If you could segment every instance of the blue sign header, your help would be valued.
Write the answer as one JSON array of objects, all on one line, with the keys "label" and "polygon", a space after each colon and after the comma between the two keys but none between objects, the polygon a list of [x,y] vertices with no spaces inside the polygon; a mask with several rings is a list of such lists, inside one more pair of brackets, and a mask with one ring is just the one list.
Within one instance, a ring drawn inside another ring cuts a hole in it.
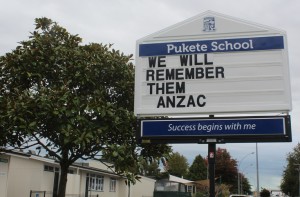
[{"label": "blue sign header", "polygon": [[162,43],[142,44],[139,45],[139,57],[146,56],[162,56],[167,55],[188,54],[203,53],[222,52],[245,51],[263,50],[284,49],[284,41],[283,36],[273,36],[271,37],[262,37],[242,38],[230,39],[208,40],[176,42]]},{"label": "blue sign header", "polygon": [[176,120],[178,119],[156,120],[141,120],[141,137],[165,137],[188,136],[210,136],[214,137],[223,136],[232,136],[255,135],[286,135],[285,126],[285,117],[265,117],[263,118],[246,118],[224,119],[184,119]]}]

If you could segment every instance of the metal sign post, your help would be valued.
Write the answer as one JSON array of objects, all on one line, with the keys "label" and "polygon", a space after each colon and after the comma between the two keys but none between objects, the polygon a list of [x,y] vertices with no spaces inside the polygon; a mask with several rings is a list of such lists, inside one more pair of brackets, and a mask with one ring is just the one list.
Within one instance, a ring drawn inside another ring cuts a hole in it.
[{"label": "metal sign post", "polygon": [[209,143],[208,146],[208,156],[209,174],[209,197],[215,197],[215,165],[216,147],[216,143]]}]

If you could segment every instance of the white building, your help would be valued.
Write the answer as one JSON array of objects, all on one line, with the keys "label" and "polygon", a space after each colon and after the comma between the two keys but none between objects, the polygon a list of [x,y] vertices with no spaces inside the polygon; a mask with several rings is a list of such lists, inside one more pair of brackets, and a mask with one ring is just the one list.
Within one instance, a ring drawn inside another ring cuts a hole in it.
[{"label": "white building", "polygon": [[[33,154],[18,152],[9,153],[5,152],[0,152],[0,197],[18,197],[22,196],[41,197],[55,197],[55,194],[58,190],[59,168],[59,164],[52,159],[43,157]],[[70,167],[68,177],[66,192],[66,196],[75,197],[152,197],[153,195],[155,180],[141,176],[141,180],[129,188],[125,182],[125,178],[117,175],[100,162],[94,161],[90,161],[87,163],[75,164]]]}]

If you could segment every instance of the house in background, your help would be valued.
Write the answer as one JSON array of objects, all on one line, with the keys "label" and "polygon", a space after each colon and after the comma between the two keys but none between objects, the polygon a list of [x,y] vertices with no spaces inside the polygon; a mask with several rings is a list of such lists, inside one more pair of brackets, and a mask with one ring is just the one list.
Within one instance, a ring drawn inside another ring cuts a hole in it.
[{"label": "house in background", "polygon": [[181,183],[185,185],[186,189],[187,192],[191,193],[192,196],[195,196],[196,192],[196,186],[197,186],[195,182],[193,181],[192,181],[178,177],[171,175],[169,177],[169,181],[172,181]]},{"label": "house in background", "polygon": [[[55,197],[58,190],[59,174],[59,164],[53,159],[39,156],[34,153],[34,151],[29,151],[28,153],[18,152],[0,152],[0,197],[18,197],[22,196],[43,197]],[[129,187],[125,184],[126,179],[112,172],[108,167],[101,163],[96,161],[90,161],[86,163],[78,163],[71,166],[68,173],[68,179],[66,191],[66,196],[75,197],[149,197],[153,196],[155,180],[141,176],[141,179],[136,184]]]},{"label": "house in background", "polygon": [[188,180],[178,177],[171,175],[169,175],[168,178],[161,179],[155,182],[154,197],[163,197],[161,196],[167,197],[171,197],[175,196],[180,197],[195,197],[196,195],[196,184],[192,181]]}]

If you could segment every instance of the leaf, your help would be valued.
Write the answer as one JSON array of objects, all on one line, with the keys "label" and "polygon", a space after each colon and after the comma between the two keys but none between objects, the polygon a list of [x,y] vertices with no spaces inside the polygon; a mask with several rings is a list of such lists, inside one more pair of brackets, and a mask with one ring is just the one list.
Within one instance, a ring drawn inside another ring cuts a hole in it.
[{"label": "leaf", "polygon": [[116,151],[115,151],[112,153],[113,157],[117,157],[118,156],[118,152]]},{"label": "leaf", "polygon": [[29,126],[30,127],[35,127],[37,123],[38,122],[34,121],[30,123]]}]

